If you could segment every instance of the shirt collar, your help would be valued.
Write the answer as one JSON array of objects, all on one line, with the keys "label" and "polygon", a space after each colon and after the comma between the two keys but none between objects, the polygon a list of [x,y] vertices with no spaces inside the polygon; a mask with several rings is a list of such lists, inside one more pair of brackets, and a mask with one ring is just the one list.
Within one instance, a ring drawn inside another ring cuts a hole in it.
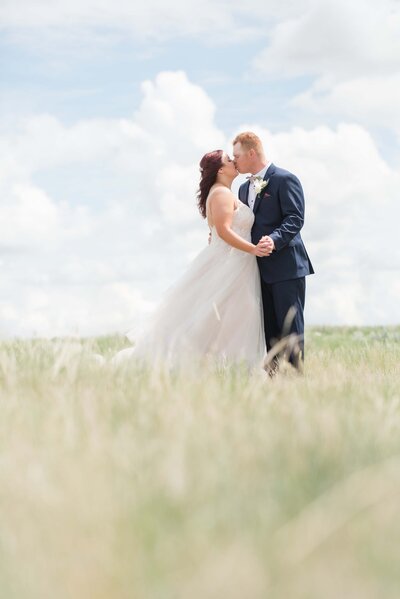
[{"label": "shirt collar", "polygon": [[267,162],[267,164],[259,172],[254,175],[256,177],[261,177],[262,179],[264,178],[267,171],[271,163],[272,162]]}]

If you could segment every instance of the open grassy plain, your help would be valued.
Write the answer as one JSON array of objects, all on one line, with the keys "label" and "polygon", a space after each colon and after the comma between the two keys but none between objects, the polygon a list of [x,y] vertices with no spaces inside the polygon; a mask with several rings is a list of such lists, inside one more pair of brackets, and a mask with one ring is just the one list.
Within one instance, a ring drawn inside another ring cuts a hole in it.
[{"label": "open grassy plain", "polygon": [[265,599],[399,599],[400,588],[400,327],[396,328],[315,328],[308,330],[305,375],[300,377],[288,371],[272,380],[240,369],[212,373],[201,369],[169,376],[133,367],[116,369],[97,363],[90,355],[96,351],[108,358],[125,343],[120,337],[85,340],[25,340],[0,343],[0,597],[6,599]]}]

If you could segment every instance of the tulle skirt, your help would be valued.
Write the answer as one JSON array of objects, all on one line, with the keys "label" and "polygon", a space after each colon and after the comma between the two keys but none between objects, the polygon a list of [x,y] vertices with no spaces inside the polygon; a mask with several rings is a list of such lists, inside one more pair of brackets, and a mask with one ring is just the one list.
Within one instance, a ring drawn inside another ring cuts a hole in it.
[{"label": "tulle skirt", "polygon": [[163,365],[169,367],[186,365],[204,361],[218,365],[228,365],[234,363],[244,363],[251,367],[261,366],[265,351],[265,343],[259,269],[254,256],[231,247],[219,238],[214,238],[212,243],[203,250],[191,263],[184,274],[166,293],[162,301],[140,333],[134,330],[128,332],[127,337],[134,343],[134,347],[123,350],[115,356],[114,362],[118,364],[128,359],[134,358],[153,366]]}]

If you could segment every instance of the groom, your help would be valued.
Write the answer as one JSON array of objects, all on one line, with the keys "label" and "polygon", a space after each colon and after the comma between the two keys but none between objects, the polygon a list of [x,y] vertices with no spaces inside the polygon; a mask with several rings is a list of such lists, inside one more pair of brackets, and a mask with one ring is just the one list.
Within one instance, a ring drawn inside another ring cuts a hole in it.
[{"label": "groom", "polygon": [[[257,244],[262,237],[270,253],[267,257],[257,258],[260,272],[267,352],[284,335],[292,333],[298,336],[300,352],[292,351],[288,358],[294,367],[299,368],[299,360],[304,358],[304,328],[305,276],[315,273],[300,235],[304,220],[304,197],[301,184],[295,175],[274,165],[266,159],[260,138],[251,131],[238,134],[233,142],[233,153],[235,165],[239,173],[252,173],[247,182],[242,184],[239,190],[239,199],[253,210],[255,217],[252,233],[252,243]],[[289,319],[291,309],[294,314],[289,329],[285,330],[285,317]]]}]

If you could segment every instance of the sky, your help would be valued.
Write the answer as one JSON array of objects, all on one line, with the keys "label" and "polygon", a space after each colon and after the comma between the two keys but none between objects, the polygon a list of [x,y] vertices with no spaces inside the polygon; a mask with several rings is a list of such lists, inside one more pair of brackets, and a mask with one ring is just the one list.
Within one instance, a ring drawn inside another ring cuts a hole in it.
[{"label": "sky", "polygon": [[[154,309],[168,287],[176,281],[207,242],[208,230],[196,207],[200,159],[205,152],[221,148],[231,153],[231,141],[239,131],[254,130],[262,138],[268,159],[296,174],[303,184],[306,201],[306,220],[302,235],[317,274],[307,278],[306,323],[310,325],[387,325],[400,323],[400,0],[247,0],[185,0],[149,0],[141,4],[128,0],[2,0],[0,7],[0,330],[1,338],[124,333]],[[237,178],[233,187],[236,192],[243,177]]]}]

